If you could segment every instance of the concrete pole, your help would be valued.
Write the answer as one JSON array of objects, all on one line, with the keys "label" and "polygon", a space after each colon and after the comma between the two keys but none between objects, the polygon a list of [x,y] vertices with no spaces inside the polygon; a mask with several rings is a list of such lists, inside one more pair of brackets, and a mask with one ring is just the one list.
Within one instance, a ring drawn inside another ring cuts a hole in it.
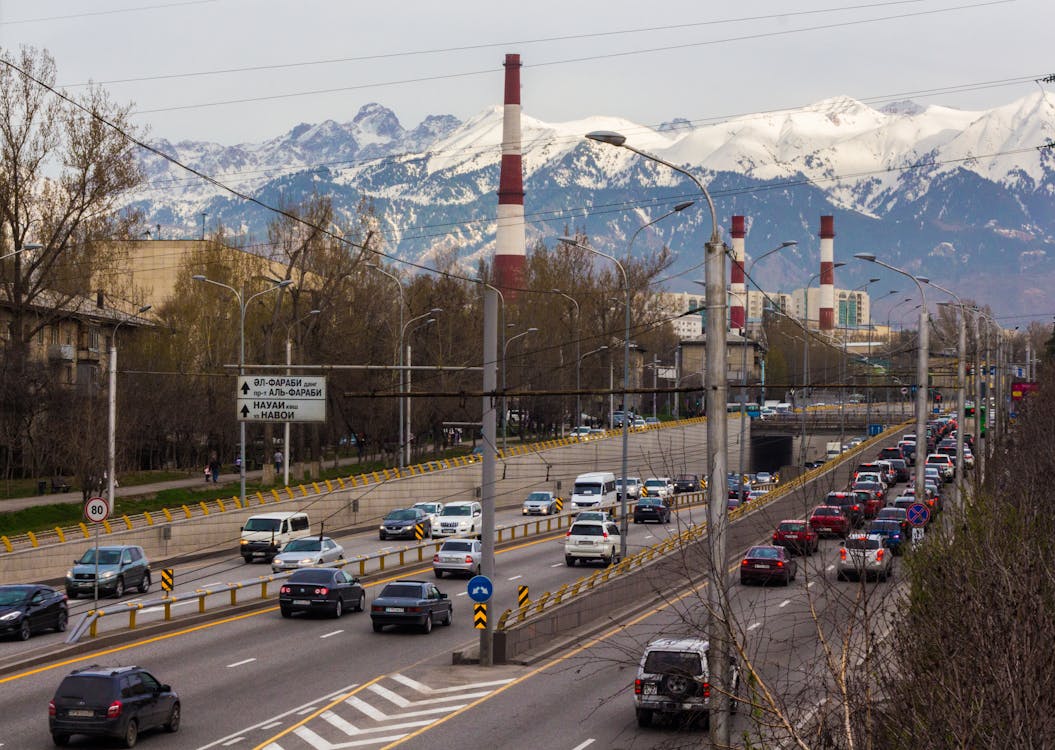
[{"label": "concrete pole", "polygon": [[[284,452],[283,473],[283,481],[285,487],[289,487],[289,468],[291,460],[291,450],[290,446],[291,438],[291,423],[287,420],[284,424],[284,435],[283,448]],[[286,375],[291,376],[292,343],[290,338],[287,334],[286,341]]]},{"label": "concrete pole", "polygon": [[959,487],[959,501],[962,505],[966,485],[964,463],[965,404],[966,396],[966,308],[958,299],[960,310],[960,315],[958,335],[958,352],[957,373],[958,395],[956,448],[957,454],[957,480]]},{"label": "concrete pole", "polygon": [[411,414],[412,408],[412,399],[410,398],[412,373],[410,369],[412,362],[412,344],[408,341],[406,345],[405,360],[407,368],[405,372],[406,389],[405,424],[404,433],[406,457],[403,465],[410,465],[412,461],[412,453],[411,451],[413,435]]},{"label": "concrete pole", "polygon": [[[927,450],[926,424],[927,420],[928,363],[929,347],[929,317],[925,297],[920,308],[919,329],[919,349],[917,361],[917,381],[916,428],[917,438],[915,484],[915,497],[921,500],[925,497],[925,473],[923,469],[926,460]],[[924,293],[921,284],[920,291],[922,297]]]},{"label": "concrete pole", "polygon": [[[481,422],[484,449],[481,470],[481,481],[482,529],[481,533],[482,551],[481,574],[495,581],[495,508],[496,442],[497,438],[495,400],[493,395],[497,385],[498,334],[497,327],[497,307],[498,291],[486,286],[484,292],[483,359],[482,405]],[[486,628],[480,631],[480,666],[493,666],[493,647],[494,616],[488,616]]]},{"label": "concrete pole", "polygon": [[976,456],[978,484],[984,481],[985,471],[985,444],[982,437],[982,418],[983,396],[982,385],[983,381],[982,366],[982,342],[980,330],[981,313],[975,308],[973,321],[975,345],[975,379],[974,383],[975,389],[975,422]]},{"label": "concrete pole", "polygon": [[[116,336],[120,323],[115,329],[111,339],[108,368],[109,374],[108,413],[108,460],[107,483],[107,501],[109,505],[108,514],[112,514],[115,502],[115,490],[116,414],[117,359]],[[99,555],[97,549],[95,554]]]}]

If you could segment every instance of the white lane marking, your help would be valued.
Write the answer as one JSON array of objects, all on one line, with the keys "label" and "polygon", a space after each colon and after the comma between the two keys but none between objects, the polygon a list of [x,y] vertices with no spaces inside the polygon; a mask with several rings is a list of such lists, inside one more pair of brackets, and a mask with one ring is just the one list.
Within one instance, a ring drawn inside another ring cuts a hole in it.
[{"label": "white lane marking", "polygon": [[[645,536],[645,539],[650,539],[655,538],[654,535],[650,534],[649,534]],[[592,740],[591,741],[592,743]]]},{"label": "white lane marking", "polygon": [[322,639],[328,638],[339,634],[345,631],[342,629],[339,630],[333,631],[329,633],[319,636],[321,640]]},{"label": "white lane marking", "polygon": [[427,719],[364,729],[359,728],[340,716],[330,711],[322,713],[321,718],[349,736],[414,728],[430,725],[436,720]]},{"label": "white lane marking", "polygon": [[757,622],[753,623],[747,627],[747,631],[750,631],[760,627],[761,623],[760,622]]},{"label": "white lane marking", "polygon": [[791,603],[791,599],[787,599],[783,601],[777,607],[782,608],[786,606]]},{"label": "white lane marking", "polygon": [[[317,750],[336,750],[340,748],[349,748],[395,741],[405,737],[406,733],[340,743],[335,745],[308,728],[303,726],[295,728],[292,732]],[[281,747],[273,743],[263,750],[267,750],[273,747],[277,750]]]},{"label": "white lane marking", "polygon": [[256,657],[252,658],[249,658],[227,665],[227,668],[231,668],[240,666],[256,661]]},{"label": "white lane marking", "polygon": [[231,746],[235,744],[244,740],[246,738],[240,736],[223,743],[222,742],[222,746],[225,747]]},{"label": "white lane marking", "polygon": [[449,713],[457,710],[469,704],[454,704],[447,706],[389,715],[375,708],[356,696],[350,696],[345,703],[378,722],[394,719],[415,718],[435,714]]},{"label": "white lane marking", "polygon": [[305,706],[298,710],[297,711],[297,715],[306,715],[312,713],[316,711],[316,705],[312,704],[312,705]]},{"label": "white lane marking", "polygon": [[558,563],[550,565],[551,568],[555,568],[562,567],[563,564],[561,563]]},{"label": "white lane marking", "polygon": [[571,750],[582,750],[595,742],[596,741],[592,738],[585,741],[578,745]]},{"label": "white lane marking", "polygon": [[517,576],[510,577],[506,580],[510,581],[514,581],[522,578],[524,576],[520,575],[515,575]]},{"label": "white lane marking", "polygon": [[393,673],[390,677],[392,680],[398,682],[419,692],[427,694],[450,693],[487,687],[495,687],[508,684],[516,678],[512,678],[472,683],[450,687],[440,688],[433,688],[411,678],[399,673]]},{"label": "white lane marking", "polygon": [[485,691],[453,694],[441,697],[413,701],[406,699],[389,689],[375,683],[369,686],[367,689],[401,708],[407,708],[437,704],[453,700],[459,700],[477,698],[488,695],[491,691]]},{"label": "white lane marking", "polygon": [[461,592],[457,594],[458,597],[465,596],[467,596],[467,592]]},{"label": "white lane marking", "polygon": [[273,721],[263,725],[258,728],[262,729],[270,729],[281,725],[283,723],[280,721]]},{"label": "white lane marking", "polygon": [[807,583],[807,588],[809,588],[815,585],[816,581],[809,581],[811,582]]}]

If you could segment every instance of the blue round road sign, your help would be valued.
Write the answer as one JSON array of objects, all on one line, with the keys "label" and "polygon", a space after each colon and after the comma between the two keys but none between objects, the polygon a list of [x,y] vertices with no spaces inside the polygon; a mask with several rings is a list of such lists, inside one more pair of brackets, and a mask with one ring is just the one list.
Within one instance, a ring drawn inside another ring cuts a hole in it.
[{"label": "blue round road sign", "polygon": [[910,524],[915,527],[922,527],[928,522],[930,515],[930,510],[924,504],[916,502],[907,508],[907,519]]},{"label": "blue round road sign", "polygon": [[493,592],[493,582],[486,576],[479,575],[473,577],[468,581],[467,592],[469,597],[476,603],[486,603],[492,598]]}]

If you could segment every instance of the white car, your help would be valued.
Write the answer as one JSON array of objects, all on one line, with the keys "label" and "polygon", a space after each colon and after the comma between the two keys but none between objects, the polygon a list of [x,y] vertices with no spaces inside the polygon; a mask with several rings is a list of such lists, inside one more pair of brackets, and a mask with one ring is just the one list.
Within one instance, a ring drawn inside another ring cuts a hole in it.
[{"label": "white car", "polygon": [[482,529],[482,507],[480,503],[475,501],[456,501],[445,505],[439,516],[440,523],[439,528],[433,528],[433,537],[443,537],[457,535],[475,535]]},{"label": "white car", "polygon": [[618,562],[621,543],[621,538],[618,525],[613,521],[575,521],[567,533],[565,541],[565,561],[567,566],[573,566],[578,562],[589,560],[599,560],[606,566]]},{"label": "white car", "polygon": [[[642,484],[640,478],[636,477],[627,477],[625,480],[627,495],[628,499],[636,499],[640,497],[642,488]],[[621,477],[616,479],[616,488],[618,497],[622,497],[624,481]]]},{"label": "white car", "polygon": [[439,516],[443,509],[445,503],[439,502],[420,502],[415,504],[411,507],[420,509],[426,514],[430,521],[430,528],[435,529],[439,527]]},{"label": "white car", "polygon": [[344,558],[344,548],[330,537],[304,537],[289,541],[283,548],[281,552],[274,557],[271,563],[273,572],[277,573],[290,570],[294,570],[304,567],[323,566],[333,563],[342,562]]},{"label": "white car", "polygon": [[587,426],[580,426],[573,429],[570,434],[570,437],[581,441],[590,440],[591,428]]},{"label": "white car", "polygon": [[859,579],[873,577],[878,581],[886,581],[893,573],[893,554],[886,546],[886,537],[878,534],[855,533],[848,536],[840,549],[837,564],[837,579],[841,581],[848,578]]},{"label": "white car", "polygon": [[655,477],[646,479],[641,491],[641,496],[656,497],[667,499],[674,495],[673,480],[669,477]]}]

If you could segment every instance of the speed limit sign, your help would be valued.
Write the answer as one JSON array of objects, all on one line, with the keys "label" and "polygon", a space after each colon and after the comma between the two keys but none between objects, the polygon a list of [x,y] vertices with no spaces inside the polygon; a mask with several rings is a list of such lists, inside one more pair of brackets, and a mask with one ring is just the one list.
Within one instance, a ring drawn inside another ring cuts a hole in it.
[{"label": "speed limit sign", "polygon": [[109,506],[107,500],[101,497],[92,497],[87,500],[84,506],[84,515],[90,521],[98,523],[107,520],[109,513]]}]

